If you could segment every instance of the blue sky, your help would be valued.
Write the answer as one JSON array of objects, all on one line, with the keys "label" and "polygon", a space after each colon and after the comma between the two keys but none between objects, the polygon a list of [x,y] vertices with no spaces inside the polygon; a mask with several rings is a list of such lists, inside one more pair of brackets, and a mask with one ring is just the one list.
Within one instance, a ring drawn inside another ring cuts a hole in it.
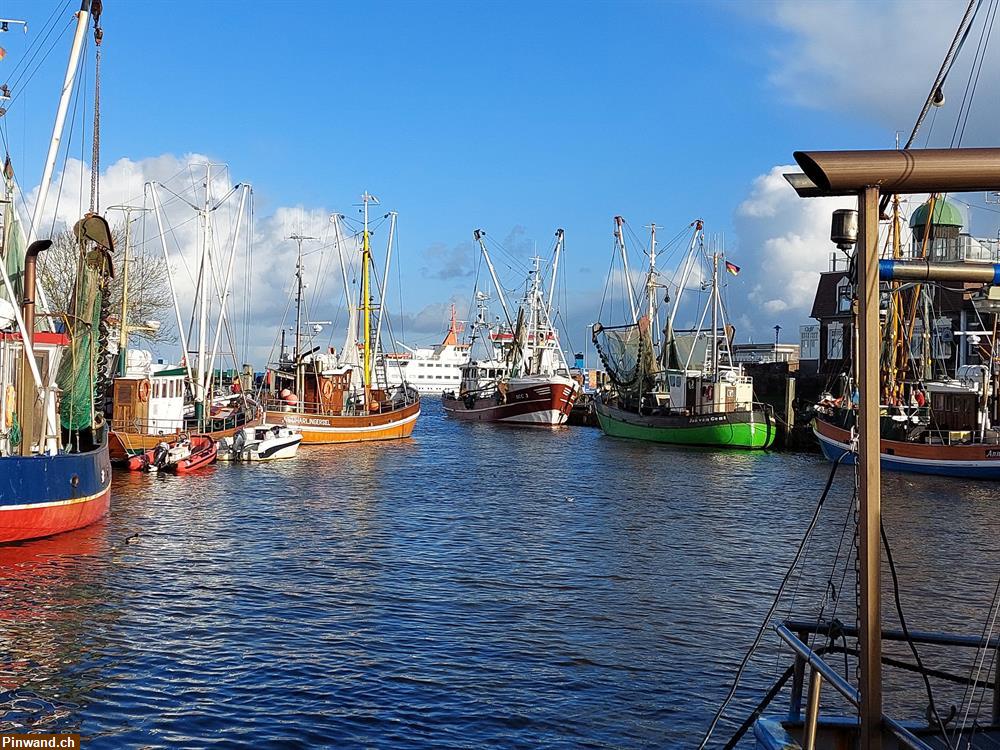
[{"label": "blue sky", "polygon": [[[612,247],[612,215],[623,214],[637,231],[653,220],[670,236],[696,217],[704,218],[708,231],[725,233],[731,258],[747,270],[727,291],[740,332],[766,340],[775,321],[793,327],[805,321],[801,304],[778,310],[760,255],[764,241],[782,237],[783,228],[750,224],[742,207],[774,166],[789,163],[795,148],[891,147],[894,130],[908,130],[962,8],[954,3],[921,4],[943,20],[928,31],[927,51],[892,76],[895,105],[857,88],[883,86],[883,78],[851,82],[857,71],[824,57],[835,44],[825,30],[844,10],[879,22],[902,6],[893,1],[871,10],[864,4],[630,2],[459,3],[205,2],[108,1],[104,14],[103,163],[199,152],[228,163],[234,179],[253,183],[260,217],[286,207],[349,211],[365,188],[399,213],[403,303],[413,319],[409,339],[420,342],[438,339],[443,308],[430,307],[471,296],[472,277],[460,276],[473,228],[483,226],[498,240],[518,227],[545,252],[557,227],[566,229],[566,283],[576,298],[568,315],[579,330],[595,316]],[[37,182],[67,44],[60,44],[33,83],[27,103],[14,103],[7,125],[25,189]],[[29,18],[38,31],[58,1],[4,2],[4,15]],[[14,65],[27,40],[12,32],[0,41],[9,51],[3,65]],[[824,88],[847,99],[833,104],[810,99]],[[821,267],[831,248],[822,246],[813,261]]]}]

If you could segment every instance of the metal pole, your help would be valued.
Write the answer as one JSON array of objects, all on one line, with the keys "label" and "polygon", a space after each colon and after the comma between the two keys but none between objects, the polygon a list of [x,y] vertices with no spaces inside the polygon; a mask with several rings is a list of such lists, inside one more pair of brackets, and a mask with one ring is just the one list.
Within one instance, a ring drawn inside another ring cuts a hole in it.
[{"label": "metal pole", "polygon": [[650,261],[649,272],[647,280],[647,297],[648,313],[651,336],[651,341],[654,349],[658,347],[659,343],[658,338],[658,322],[656,319],[655,284],[656,242],[656,224],[651,222],[650,229],[651,242],[650,247]]},{"label": "metal pole", "polygon": [[474,232],[474,240],[479,244],[495,287],[497,291],[498,297],[505,315],[509,328],[513,331],[514,327],[505,298],[494,267],[484,242],[485,231],[477,228]]},{"label": "metal pole", "polygon": [[156,189],[156,183],[148,183],[150,194],[167,271],[167,278],[173,304],[178,329],[184,366],[187,372],[188,380],[192,387],[195,387],[192,368],[188,354],[188,344],[183,323],[183,317],[181,312],[170,265],[170,258],[162,221],[161,207]]},{"label": "metal pole", "polygon": [[819,714],[822,679],[822,674],[816,669],[811,669],[807,710],[803,735],[803,750],[815,750],[816,737]]},{"label": "metal pole", "polygon": [[615,236],[618,242],[619,247],[623,263],[623,268],[631,315],[634,323],[638,323],[638,315],[636,302],[634,297],[631,280],[628,267],[627,252],[623,230],[623,216],[614,216],[615,228]]},{"label": "metal pole", "polygon": [[882,684],[881,674],[880,551],[880,463],[879,384],[880,366],[878,247],[879,187],[869,186],[859,194],[859,232],[861,243],[856,253],[857,281],[857,297],[859,304],[859,380],[858,431],[859,499],[860,621],[860,750],[881,750]]},{"label": "metal pole", "polygon": [[390,220],[390,225],[388,234],[387,251],[384,267],[384,272],[380,291],[381,293],[379,301],[379,313],[376,325],[376,332],[374,340],[374,355],[377,359],[381,344],[380,339],[383,319],[387,313],[385,303],[389,286],[388,277],[392,254],[392,249],[397,215],[395,211],[389,212]]},{"label": "metal pole", "polygon": [[547,310],[551,313],[552,306],[557,277],[560,253],[563,245],[564,236],[564,232],[561,228],[556,231],[557,242],[554,253],[554,257],[552,269],[552,275],[547,302]]},{"label": "metal pole", "polygon": [[[241,194],[239,205],[237,210],[226,274],[223,284],[220,297],[220,308],[217,325],[209,362],[210,384],[214,381],[214,367],[223,326],[227,300],[230,293],[230,286],[239,234],[241,221],[244,211],[247,197],[251,189],[249,185],[244,185]],[[234,367],[236,357],[234,352]]]}]

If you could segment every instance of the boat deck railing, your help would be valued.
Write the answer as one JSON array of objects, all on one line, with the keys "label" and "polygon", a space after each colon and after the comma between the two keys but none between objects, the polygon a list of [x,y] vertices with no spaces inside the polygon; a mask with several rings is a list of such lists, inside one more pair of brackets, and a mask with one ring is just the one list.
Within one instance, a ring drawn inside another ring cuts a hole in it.
[{"label": "boat deck railing", "polygon": [[[810,635],[828,636],[834,632],[846,638],[858,637],[858,628],[837,622],[801,620],[787,620],[776,627],[777,634],[796,654],[791,676],[792,682],[788,719],[792,721],[801,721],[806,667],[810,668],[808,700],[804,719],[803,750],[813,750],[820,712],[820,693],[824,680],[853,706],[859,706],[860,695],[857,689],[824,660],[819,650],[808,645]],[[1000,637],[967,636],[932,632],[882,630],[882,640],[947,647],[991,649],[1000,657]],[[883,725],[902,745],[917,750],[934,750],[934,746],[929,744],[895,718],[883,714]],[[985,685],[993,688],[991,721],[994,725],[1000,722],[1000,683],[994,674],[994,682]],[[777,693],[773,689],[753,713],[757,717]],[[910,669],[921,670],[911,665],[905,665],[884,657],[885,662]],[[935,676],[961,680],[956,676],[934,672]],[[995,658],[997,670],[1000,670],[1000,658]]]},{"label": "boat deck railing", "polygon": [[263,401],[263,408],[267,411],[291,414],[298,414],[332,416],[360,416],[394,410],[413,403],[417,400],[412,398],[398,399],[387,398],[376,401],[377,408],[365,411],[363,400],[348,400],[341,409],[337,410],[329,408],[328,404],[320,402],[302,401],[292,404],[287,403],[279,397],[265,397]]}]

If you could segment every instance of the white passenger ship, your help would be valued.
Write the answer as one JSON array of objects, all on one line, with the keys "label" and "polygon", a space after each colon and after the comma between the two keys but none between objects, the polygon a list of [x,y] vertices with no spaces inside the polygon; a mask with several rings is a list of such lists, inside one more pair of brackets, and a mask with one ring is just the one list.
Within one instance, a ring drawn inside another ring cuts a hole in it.
[{"label": "white passenger ship", "polygon": [[461,381],[461,367],[469,362],[471,345],[459,343],[458,336],[462,329],[462,324],[457,321],[455,308],[452,304],[450,326],[442,343],[434,348],[412,348],[402,345],[408,352],[386,354],[385,365],[387,381],[390,386],[400,385],[404,382],[422,394],[440,394],[445,391],[458,389]]}]

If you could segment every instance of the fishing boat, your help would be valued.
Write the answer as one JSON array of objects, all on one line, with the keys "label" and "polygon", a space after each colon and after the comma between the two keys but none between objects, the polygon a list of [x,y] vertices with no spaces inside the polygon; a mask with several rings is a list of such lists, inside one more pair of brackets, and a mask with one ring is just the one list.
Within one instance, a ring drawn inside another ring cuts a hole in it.
[{"label": "fishing boat", "polygon": [[[677,273],[676,292],[666,322],[662,343],[658,344],[658,290],[664,286],[656,271],[656,226],[652,224],[644,310],[641,315],[629,279],[624,220],[615,216],[615,252],[621,259],[631,322],[607,327],[599,322],[593,325],[592,338],[610,379],[610,385],[595,397],[595,410],[600,427],[609,436],[680,445],[720,448],[762,449],[771,447],[776,435],[774,417],[764,405],[755,403],[752,378],[744,373],[742,366],[733,362],[731,345],[733,330],[726,322],[725,308],[720,295],[719,271],[720,261],[733,274],[740,270],[719,252],[705,252],[703,222],[695,220],[687,253]],[[678,329],[676,322],[686,287],[704,261],[708,266],[708,298],[694,329]]]},{"label": "fishing boat", "polygon": [[[180,364],[154,363],[151,352],[128,347],[130,332],[157,330],[159,323],[133,322],[129,304],[130,221],[126,212],[126,251],[123,257],[123,295],[119,320],[117,370],[112,393],[110,451],[112,460],[125,465],[130,457],[154,450],[162,442],[173,443],[186,433],[198,433],[219,440],[260,421],[260,407],[252,397],[252,372],[250,366],[238,364],[232,326],[233,315],[230,289],[238,253],[243,250],[244,271],[249,272],[252,233],[249,229],[252,188],[247,184],[236,185],[219,198],[213,189],[225,169],[209,163],[204,166],[204,193],[173,201],[173,205],[194,211],[200,228],[194,261],[198,270],[189,320],[185,323],[174,280],[168,215],[160,198],[160,191],[174,192],[157,182],[147,184],[145,192],[149,205],[123,207],[127,210],[152,214],[168,272],[167,277],[183,353]],[[212,221],[221,208],[229,209],[238,195],[238,202],[227,232],[218,232]],[[225,357],[231,357],[233,368],[227,372],[221,368]],[[188,220],[187,215],[175,217],[178,224]],[[225,333],[228,346],[223,346]]]},{"label": "fishing boat", "polygon": [[238,431],[234,436],[220,439],[218,461],[232,461],[259,462],[295,458],[303,436],[296,430],[280,425],[261,424]]},{"label": "fishing boat", "polygon": [[582,387],[570,374],[553,319],[553,298],[564,234],[561,229],[557,231],[547,297],[543,297],[541,258],[535,257],[527,278],[526,291],[514,316],[508,306],[485,242],[486,233],[478,228],[474,234],[488,268],[506,320],[506,327],[495,328],[489,320],[486,302],[488,295],[477,290],[478,315],[473,327],[470,351],[478,340],[489,346],[485,358],[471,360],[461,368],[461,380],[458,390],[444,392],[442,402],[446,415],[453,419],[537,426],[557,426],[565,424]]},{"label": "fishing boat", "polygon": [[15,213],[14,175],[8,155],[4,169],[6,192],[0,272],[0,475],[0,542],[5,543],[43,537],[87,526],[109,512],[111,475],[106,428],[100,406],[107,386],[106,351],[103,341],[107,323],[108,283],[112,273],[113,242],[106,222],[90,213],[75,225],[76,281],[67,309],[57,312],[70,323],[63,331],[52,330],[49,305],[36,274],[38,258],[53,242],[36,238],[46,206],[68,106],[73,98],[85,34],[92,19],[99,44],[100,33],[99,11],[92,16],[90,0],[84,0],[75,17],[73,42],[41,182],[37,193],[28,238],[24,237]]},{"label": "fishing boat", "polygon": [[[957,235],[961,222],[959,211],[935,195],[915,211],[910,223],[914,231],[909,259],[903,258],[898,197],[893,202],[893,221],[889,223],[892,258],[882,258],[879,268],[886,304],[880,372],[881,413],[880,424],[882,467],[886,470],[977,479],[1000,479],[1000,432],[993,423],[997,412],[998,374],[993,351],[1000,289],[994,287],[974,292],[948,289],[952,294],[970,296],[978,317],[986,316],[984,330],[961,331],[981,345],[974,347],[978,363],[957,365],[951,374],[941,356],[932,285],[897,279],[896,269],[913,262],[934,263],[933,258],[946,258],[954,273],[989,273],[989,258],[966,259],[966,254],[953,251],[963,239]],[[813,431],[825,456],[832,461],[853,461],[851,446],[857,422],[854,337],[847,370],[836,379],[838,396],[827,392],[816,406]],[[857,212],[849,209],[834,212],[830,238],[842,249],[849,250],[857,243]]]},{"label": "fishing boat", "polygon": [[[389,228],[385,264],[381,279],[376,275],[370,243],[369,206],[378,203],[377,199],[366,192],[362,197],[363,223],[360,232],[360,290],[352,290],[348,278],[348,266],[353,263],[342,236],[340,214],[333,217],[336,248],[339,256],[345,299],[349,301],[359,292],[358,305],[348,304],[347,338],[339,354],[321,351],[319,346],[306,346],[309,334],[303,330],[304,287],[302,243],[309,238],[293,235],[298,244],[295,283],[295,342],[290,355],[282,349],[277,361],[268,367],[264,398],[266,423],[283,425],[301,432],[303,445],[312,445],[389,440],[410,437],[420,413],[419,392],[404,384],[390,386],[383,366],[379,367],[383,331],[392,340],[392,334],[386,311],[386,279],[391,262],[396,213],[388,212]],[[311,328],[314,334],[319,323],[314,323]]]},{"label": "fishing boat", "polygon": [[406,385],[413,388],[422,394],[440,394],[448,390],[454,390],[461,379],[461,368],[469,362],[471,345],[459,342],[459,336],[463,330],[463,324],[457,320],[456,307],[452,304],[449,328],[442,342],[434,348],[412,348],[402,345],[407,351],[403,353],[386,353],[384,363],[389,385],[395,387]]}]

